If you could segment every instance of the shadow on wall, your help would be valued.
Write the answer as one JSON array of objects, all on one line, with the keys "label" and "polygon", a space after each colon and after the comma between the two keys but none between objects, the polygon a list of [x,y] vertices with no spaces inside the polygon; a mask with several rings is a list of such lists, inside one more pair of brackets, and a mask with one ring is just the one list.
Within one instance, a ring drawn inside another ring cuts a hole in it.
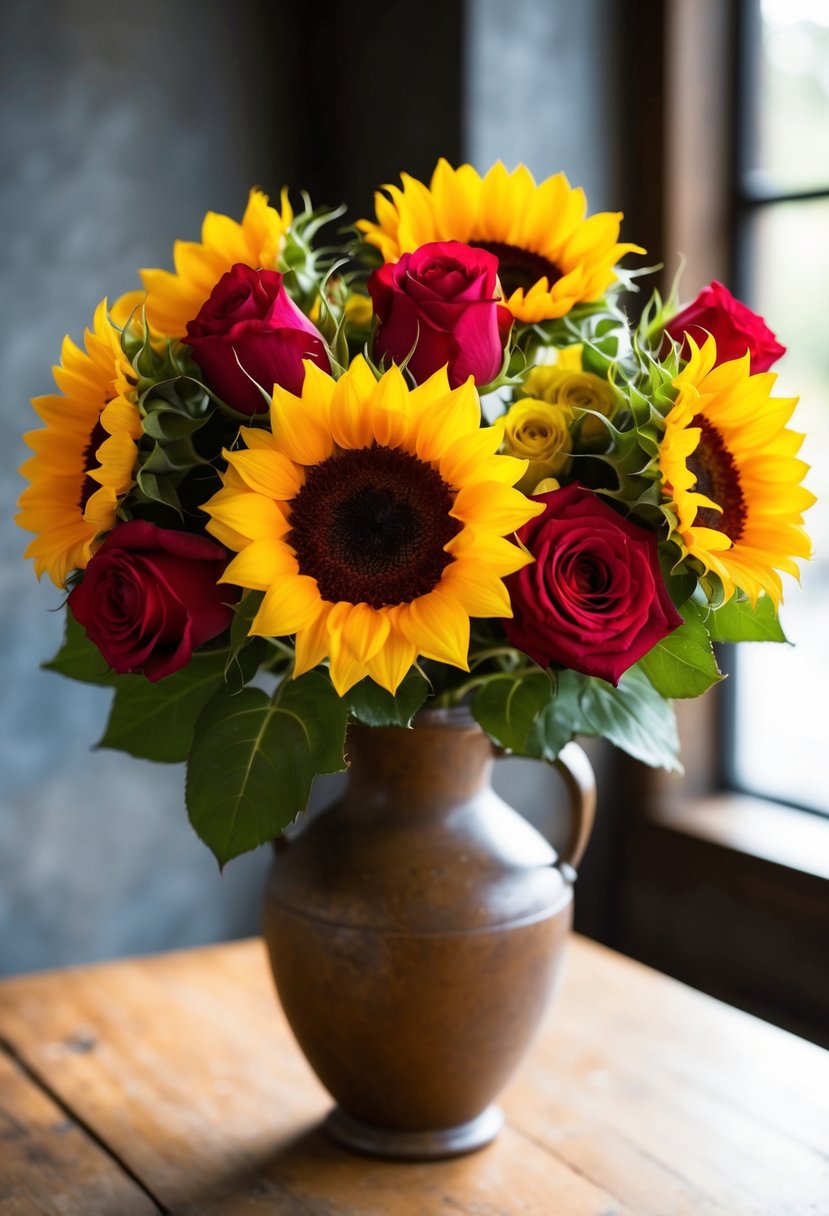
[{"label": "shadow on wall", "polygon": [[[22,485],[15,470],[27,454],[20,433],[34,425],[28,398],[51,390],[49,371],[67,331],[78,341],[99,299],[133,287],[138,266],[169,264],[173,239],[195,237],[206,208],[238,215],[254,182],[274,194],[285,180],[315,188],[322,200],[367,205],[374,182],[388,180],[405,167],[426,174],[440,153],[457,160],[462,140],[479,168],[500,156],[511,164],[522,157],[539,177],[562,168],[587,188],[594,211],[612,201],[610,43],[604,0],[514,0],[508,10],[497,0],[446,0],[439,19],[426,22],[416,0],[358,0],[350,7],[321,0],[311,16],[288,4],[256,0],[232,7],[219,0],[146,0],[137,19],[97,0],[73,0],[63,4],[3,6],[0,31],[3,162],[0,197],[9,306],[0,326],[0,360],[5,371],[0,440],[9,457],[0,467],[0,601],[2,800],[0,807],[0,973],[216,940],[256,931],[265,851],[232,863],[222,878],[185,821],[182,768],[162,768],[88,747],[103,732],[107,696],[37,669],[60,643],[62,592],[35,582],[22,554],[27,539],[10,521]],[[546,804],[556,783],[550,775],[506,761],[499,769],[498,783],[520,810]],[[413,78],[433,81],[427,89],[410,87]]]}]

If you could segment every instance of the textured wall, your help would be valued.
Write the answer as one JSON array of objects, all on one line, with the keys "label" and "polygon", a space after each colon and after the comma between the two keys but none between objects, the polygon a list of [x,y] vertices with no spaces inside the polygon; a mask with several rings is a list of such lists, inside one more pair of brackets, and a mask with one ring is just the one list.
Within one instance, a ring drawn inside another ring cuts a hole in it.
[{"label": "textured wall", "polygon": [[[239,215],[251,183],[275,192],[286,179],[326,184],[370,182],[379,163],[421,165],[457,144],[457,114],[434,115],[461,89],[445,80],[429,92],[433,109],[412,82],[426,79],[444,38],[458,38],[456,13],[446,27],[416,19],[407,42],[402,92],[392,93],[407,5],[403,0],[355,0],[354,12],[373,59],[365,70],[330,32],[338,6],[322,3],[316,36],[317,51],[335,53],[327,100],[304,78],[298,53],[310,16],[270,0],[146,0],[134,7],[97,0],[19,0],[3,5],[0,20],[0,104],[3,116],[0,188],[4,290],[0,353],[4,389],[0,405],[0,877],[0,973],[211,940],[255,930],[265,852],[234,862],[220,879],[211,857],[191,832],[183,810],[183,772],[88,749],[105,725],[107,694],[38,670],[38,662],[58,648],[62,624],[61,595],[49,585],[37,585],[21,555],[27,539],[10,521],[21,486],[16,470],[26,453],[19,433],[34,424],[27,398],[51,390],[49,368],[67,331],[78,341],[98,299],[131,288],[136,266],[167,264],[173,238],[195,236],[206,207]],[[466,6],[466,142],[476,164],[524,159],[538,175],[564,168],[588,188],[593,210],[612,202],[606,38],[598,24],[604,1],[472,0]],[[543,770],[511,762],[500,767],[498,780],[516,806],[532,813],[547,801],[555,784]],[[357,85],[344,123],[335,90],[350,71]],[[370,131],[392,130],[401,109],[401,139],[370,147]],[[329,160],[330,141],[350,138],[355,154]],[[327,76],[317,63],[312,80]]]},{"label": "textured wall", "polygon": [[136,266],[167,263],[173,237],[196,233],[206,206],[238,214],[252,182],[276,190],[290,153],[269,84],[280,65],[260,4],[227,5],[220,0],[145,0],[135,7],[86,0],[4,4],[0,39],[3,141],[0,193],[4,295],[0,350],[4,389],[0,406],[0,604],[2,785],[0,789],[0,972],[199,941],[246,931],[256,922],[259,878],[266,854],[238,862],[220,880],[213,860],[194,837],[183,811],[181,767],[164,768],[88,748],[103,729],[108,698],[102,692],[38,671],[38,662],[58,648],[62,626],[61,595],[50,585],[37,585],[21,555],[27,537],[9,521],[21,486],[15,470],[26,454],[19,433],[34,424],[27,398],[51,390],[50,366],[67,331],[78,341],[99,298],[133,287]]}]

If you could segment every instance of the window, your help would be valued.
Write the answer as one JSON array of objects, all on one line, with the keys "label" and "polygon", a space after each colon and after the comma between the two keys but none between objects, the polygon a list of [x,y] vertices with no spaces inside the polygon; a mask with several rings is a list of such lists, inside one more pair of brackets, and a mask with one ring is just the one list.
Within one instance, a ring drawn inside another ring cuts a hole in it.
[{"label": "window", "polygon": [[788,581],[781,621],[794,646],[743,645],[734,649],[731,666],[735,676],[730,697],[732,743],[729,782],[738,789],[829,814],[829,785],[822,778],[827,732],[824,699],[829,682],[829,642],[826,625],[829,596],[829,345],[826,338],[826,297],[829,280],[829,7],[824,0],[744,0],[739,9],[741,27],[737,43],[739,123],[735,163],[735,292],[761,314],[789,348],[779,368],[778,394],[802,397],[794,418],[794,428],[807,434],[801,455],[813,467],[806,483],[819,499],[805,517],[816,557],[804,565],[801,589]]}]

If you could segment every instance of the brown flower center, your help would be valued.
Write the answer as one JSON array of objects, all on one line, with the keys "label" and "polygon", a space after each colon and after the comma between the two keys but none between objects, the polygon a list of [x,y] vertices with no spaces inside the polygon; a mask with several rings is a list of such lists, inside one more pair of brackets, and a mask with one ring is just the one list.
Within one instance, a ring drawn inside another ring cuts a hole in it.
[{"label": "brown flower center", "polygon": [[90,434],[89,442],[85,448],[82,457],[84,477],[81,487],[79,505],[81,512],[83,512],[90,497],[101,488],[100,484],[89,475],[89,471],[98,464],[96,457],[97,451],[108,437],[108,433],[104,428],[99,418]]},{"label": "brown flower center", "polygon": [[537,253],[504,242],[474,241],[469,243],[474,247],[484,249],[497,257],[499,262],[499,277],[506,299],[517,289],[527,291],[542,278],[547,278],[549,288],[562,277],[562,273],[556,265]]},{"label": "brown flower center", "polygon": [[322,598],[330,602],[366,603],[375,608],[410,601],[434,589],[451,558],[444,547],[460,529],[460,523],[449,515],[454,500],[450,488],[430,465],[403,451],[375,446],[341,453],[310,469],[305,484],[292,502],[289,541],[296,553],[301,573],[316,578]]},{"label": "brown flower center", "polygon": [[747,517],[747,509],[736,464],[719,431],[703,415],[696,415],[690,424],[701,429],[701,435],[697,447],[687,460],[688,469],[696,476],[696,490],[722,507],[721,513],[709,507],[699,507],[692,526],[711,528],[721,532],[733,542],[738,541],[744,530]]}]

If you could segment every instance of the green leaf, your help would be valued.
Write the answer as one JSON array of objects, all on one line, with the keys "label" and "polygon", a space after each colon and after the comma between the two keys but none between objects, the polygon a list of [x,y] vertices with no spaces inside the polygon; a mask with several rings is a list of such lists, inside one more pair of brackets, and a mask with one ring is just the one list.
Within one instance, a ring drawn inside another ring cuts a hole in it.
[{"label": "green leaf", "polygon": [[205,417],[194,418],[171,409],[164,408],[150,411],[143,420],[142,426],[145,433],[152,438],[162,443],[174,442],[190,436],[203,426],[207,420]]},{"label": "green leaf", "polygon": [[746,599],[738,599],[736,596],[708,614],[705,623],[713,640],[717,642],[767,641],[774,642],[788,642],[780,625],[773,602],[767,595],[758,600],[756,608]]},{"label": "green leaf", "polygon": [[685,622],[654,646],[638,663],[655,689],[665,698],[685,698],[696,697],[724,678],[716,662],[708,632],[703,621],[704,610],[689,600],[679,609]]},{"label": "green leaf", "polygon": [[152,502],[157,502],[174,510],[179,516],[183,518],[181,506],[177,493],[171,481],[163,476],[159,476],[145,469],[141,468],[136,471],[136,482],[139,490],[146,499]]},{"label": "green leaf", "polygon": [[249,630],[264,597],[264,592],[247,590],[234,606],[234,614],[230,630],[231,658],[235,658],[239,652],[249,641]]},{"label": "green leaf", "polygon": [[574,736],[575,711],[568,709],[566,697],[553,696],[536,719],[521,754],[553,763],[561,750]]},{"label": "green leaf", "polygon": [[251,680],[267,655],[267,642],[262,637],[249,637],[250,627],[264,597],[264,592],[247,590],[233,607],[234,613],[230,629],[230,650],[226,656],[225,679],[230,692],[238,692]]},{"label": "green leaf", "polygon": [[679,744],[673,707],[654,689],[644,672],[634,667],[624,674],[616,688],[599,679],[581,676],[570,671],[559,673],[559,693],[576,705],[574,732],[605,738],[635,758],[653,767],[664,767],[670,771],[683,772],[678,757]]},{"label": "green leaf", "polygon": [[107,726],[97,747],[123,751],[133,756],[158,762],[174,763],[186,760],[192,742],[195,722],[204,705],[222,685],[227,654],[223,651],[195,653],[187,666],[180,671],[154,683],[139,674],[119,678]]},{"label": "green leaf", "polygon": [[405,677],[394,696],[369,678],[364,679],[352,688],[346,698],[351,714],[360,722],[373,727],[392,726],[409,727],[415,713],[421,708],[429,693],[429,684],[418,671],[413,669]]},{"label": "green leaf", "polygon": [[75,619],[71,612],[67,609],[64,641],[60,649],[51,660],[42,664],[43,669],[55,672],[69,678],[88,683],[111,686],[119,679],[109,666],[94,643],[88,639],[83,628]]},{"label": "green leaf", "polygon": [[305,809],[313,781],[318,774],[344,769],[343,751],[348,710],[345,700],[338,697],[326,675],[312,671],[297,680],[285,679],[271,698],[259,689],[246,688],[235,697],[220,692],[206,705],[198,719],[188,765],[186,788],[187,808],[192,825],[222,866],[229,860],[274,838]]},{"label": "green leaf", "polygon": [[268,656],[268,643],[263,637],[254,637],[249,640],[248,644],[235,653],[223,652],[224,662],[224,676],[226,687],[231,694],[237,694],[253,679]]},{"label": "green leaf", "polygon": [[553,686],[547,672],[535,669],[493,675],[481,686],[472,703],[472,712],[478,722],[496,743],[518,754],[523,752],[536,719],[552,697]]}]

